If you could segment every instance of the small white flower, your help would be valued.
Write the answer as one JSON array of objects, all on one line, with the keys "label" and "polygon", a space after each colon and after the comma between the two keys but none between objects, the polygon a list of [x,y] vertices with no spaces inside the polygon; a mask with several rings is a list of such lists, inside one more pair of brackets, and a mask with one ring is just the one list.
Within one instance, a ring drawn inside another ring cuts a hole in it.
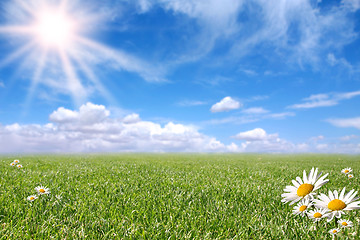
[{"label": "small white flower", "polygon": [[353,171],[352,170],[351,168],[344,168],[344,170],[343,168],[341,172],[344,174],[348,174]]},{"label": "small white flower", "polygon": [[50,190],[49,189],[42,186],[39,186],[34,189],[41,195],[46,194],[50,194]]},{"label": "small white flower", "polygon": [[17,159],[15,159],[14,162],[16,164],[18,164],[20,161]]},{"label": "small white flower", "polygon": [[18,163],[17,168],[22,168],[23,167],[20,163],[19,165]]},{"label": "small white flower", "polygon": [[329,196],[326,195],[322,193],[318,195],[319,199],[315,199],[314,202],[315,207],[322,208],[323,208],[329,211],[326,215],[328,218],[327,222],[328,221],[332,221],[333,217],[340,218],[342,214],[345,214],[344,210],[345,211],[351,210],[360,209],[360,201],[355,201],[359,198],[355,197],[358,191],[352,190],[345,195],[345,186],[341,191],[340,195],[336,190],[332,192],[332,191],[329,190]]},{"label": "small white flower", "polygon": [[330,234],[335,235],[339,233],[340,231],[340,229],[338,228],[333,228],[335,229],[331,229],[329,232]]},{"label": "small white flower", "polygon": [[353,226],[353,222],[349,221],[350,220],[340,219],[338,222],[339,225],[341,225],[341,227],[345,228],[349,228]]},{"label": "small white flower", "polygon": [[36,195],[32,195],[28,197],[27,196],[27,200],[31,202],[32,202],[38,198]]},{"label": "small white flower", "polygon": [[293,212],[294,214],[303,216],[307,213],[308,209],[312,206],[312,204],[309,199],[305,199],[301,200],[293,209]]},{"label": "small white flower", "polygon": [[328,211],[329,210],[316,208],[314,210],[310,210],[307,214],[309,218],[313,220],[315,222],[320,221]]},{"label": "small white flower", "polygon": [[13,161],[11,164],[10,162],[10,166],[14,167],[16,165]]},{"label": "small white flower", "polygon": [[349,177],[347,178],[351,178],[355,177],[351,174],[346,175]]}]

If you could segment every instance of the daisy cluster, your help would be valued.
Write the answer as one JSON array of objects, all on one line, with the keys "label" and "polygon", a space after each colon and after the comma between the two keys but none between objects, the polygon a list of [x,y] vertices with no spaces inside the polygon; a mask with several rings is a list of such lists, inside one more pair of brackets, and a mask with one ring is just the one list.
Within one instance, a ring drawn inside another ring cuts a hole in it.
[{"label": "daisy cluster", "polygon": [[20,168],[24,167],[19,163],[21,162],[17,159],[15,159],[11,164],[10,162],[10,166],[15,167],[15,166],[20,169]]},{"label": "daisy cluster", "polygon": [[343,168],[341,172],[347,176],[349,178],[353,178],[354,176],[352,173],[352,169],[350,168]]},{"label": "daisy cluster", "polygon": [[49,188],[48,188],[41,186],[37,186],[39,187],[35,187],[36,192],[37,190],[37,195],[31,195],[27,197],[27,200],[31,202],[36,201],[34,200],[38,199],[38,196],[45,195],[51,194],[50,193],[50,192]]},{"label": "daisy cluster", "polygon": [[[293,209],[294,214],[309,218],[316,222],[320,221],[327,218],[327,222],[333,221],[334,217],[339,218],[348,211],[360,209],[360,202],[356,196],[358,192],[354,190],[352,190],[346,193],[345,187],[340,191],[335,190],[333,191],[329,190],[328,194],[322,193],[318,194],[315,192],[330,180],[325,178],[327,177],[329,173],[322,175],[322,172],[318,173],[318,168],[312,168],[308,176],[305,170],[303,172],[303,178],[297,177],[292,182],[293,185],[288,186],[283,190],[286,192],[281,195],[283,199],[281,201],[284,203],[288,203],[291,205],[298,203]],[[350,221],[345,219],[341,219],[337,221],[340,227],[331,229],[329,233],[334,235],[340,232],[342,229],[352,227],[353,223]],[[348,174],[353,170],[350,168],[341,170],[344,174]]]}]

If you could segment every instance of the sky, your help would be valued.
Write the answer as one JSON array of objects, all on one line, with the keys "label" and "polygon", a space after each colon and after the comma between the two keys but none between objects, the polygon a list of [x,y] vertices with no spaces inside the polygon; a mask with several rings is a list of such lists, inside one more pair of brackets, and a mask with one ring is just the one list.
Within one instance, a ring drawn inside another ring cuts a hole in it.
[{"label": "sky", "polygon": [[75,152],[208,152],[339,153],[360,154],[360,0],[117,0],[57,0],[2,0],[0,7],[0,153]]}]

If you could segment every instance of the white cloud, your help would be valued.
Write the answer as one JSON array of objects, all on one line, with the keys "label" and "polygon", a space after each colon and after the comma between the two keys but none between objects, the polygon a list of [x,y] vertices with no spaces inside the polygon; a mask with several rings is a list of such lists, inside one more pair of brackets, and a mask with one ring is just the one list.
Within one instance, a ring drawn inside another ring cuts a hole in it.
[{"label": "white cloud", "polygon": [[341,137],[340,138],[341,141],[350,141],[350,140],[359,138],[359,136],[352,134],[354,135],[349,135]]},{"label": "white cloud", "polygon": [[278,134],[267,134],[266,131],[261,128],[256,128],[254,129],[249,131],[243,132],[241,132],[234,136],[234,138],[241,140],[252,141],[261,141],[278,138]]},{"label": "white cloud", "polygon": [[62,107],[60,107],[50,115],[49,120],[56,123],[79,123],[83,125],[89,125],[102,122],[105,119],[110,115],[110,112],[102,105],[96,105],[92,103],[88,102],[80,107],[79,111],[74,111],[66,109]]},{"label": "white cloud", "polygon": [[238,133],[238,134],[232,137],[236,139],[246,141],[242,142],[238,148],[238,151],[243,152],[305,152],[309,151],[309,146],[304,143],[299,144],[295,144],[280,138],[277,133],[271,134],[266,133],[265,129],[259,128],[255,128],[255,129],[243,132]]},{"label": "white cloud", "polygon": [[288,107],[288,108],[297,109],[304,109],[322,107],[326,107],[338,105],[340,101],[353,98],[360,95],[360,91],[352,91],[354,92],[336,93],[316,94],[309,97],[303,99],[304,103],[296,104],[289,106]]},{"label": "white cloud", "polygon": [[341,2],[345,8],[353,12],[354,12],[360,9],[360,1],[358,0],[342,0]]},{"label": "white cloud", "polygon": [[140,118],[138,114],[134,113],[130,114],[124,117],[122,121],[125,123],[129,124],[130,123],[136,123],[140,121]]},{"label": "white cloud", "polygon": [[241,112],[248,114],[264,114],[269,112],[269,111],[261,107],[255,107],[251,108],[245,109]]},{"label": "white cloud", "polygon": [[353,118],[345,118],[331,119],[325,120],[335,126],[340,127],[353,127],[359,129],[360,129],[360,117],[357,117]]},{"label": "white cloud", "polygon": [[315,141],[316,142],[322,140],[326,139],[325,138],[323,135],[319,135],[319,136],[312,137],[311,136],[310,141]]},{"label": "white cloud", "polygon": [[240,108],[242,105],[241,103],[235,100],[229,96],[228,96],[224,98],[219,102],[213,105],[210,110],[214,113],[217,112],[221,112],[233,110]]},{"label": "white cloud", "polygon": [[185,107],[192,106],[198,106],[207,104],[208,103],[204,101],[194,100],[183,100],[185,101],[181,101],[177,103],[177,105]]},{"label": "white cloud", "polygon": [[1,80],[0,82],[0,88],[5,88],[5,86],[3,82]]},{"label": "white cloud", "polygon": [[60,107],[49,116],[51,123],[43,125],[34,124],[22,125],[16,123],[10,125],[0,126],[0,152],[73,152],[140,151],[158,152],[167,151],[195,152],[230,151],[237,149],[236,144],[232,144],[228,146],[222,143],[215,138],[200,133],[195,127],[171,122],[161,125],[154,122],[141,120],[138,114],[134,113],[121,118],[116,119],[110,118],[110,113],[105,106],[88,103],[79,107],[79,110],[72,110]]}]

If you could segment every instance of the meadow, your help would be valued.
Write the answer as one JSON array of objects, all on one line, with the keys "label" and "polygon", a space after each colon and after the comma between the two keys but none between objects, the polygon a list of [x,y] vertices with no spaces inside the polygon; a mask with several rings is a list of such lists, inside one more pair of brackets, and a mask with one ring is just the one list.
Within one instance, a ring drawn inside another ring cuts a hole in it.
[{"label": "meadow", "polygon": [[[318,190],[324,194],[329,190],[339,190],[343,188],[360,190],[360,155],[316,155],[310,154],[296,155],[247,154],[94,154],[92,155],[4,155],[0,157],[0,239],[333,239],[327,231],[337,226],[336,220],[328,223],[325,219],[316,223],[307,218],[292,214],[293,205],[281,203],[283,189],[305,170],[309,172],[312,167],[317,167],[321,171],[329,174],[330,181]],[[354,222],[354,227],[337,234],[337,239],[360,239],[359,226],[360,210],[354,210],[347,213],[344,217]],[[41,185],[49,188],[52,194],[40,196],[32,202],[28,201],[27,197],[36,193],[34,188]],[[354,178],[348,178],[341,173],[342,169],[347,167],[353,168]],[[23,167],[18,169],[9,165],[15,159],[19,159]]]}]

